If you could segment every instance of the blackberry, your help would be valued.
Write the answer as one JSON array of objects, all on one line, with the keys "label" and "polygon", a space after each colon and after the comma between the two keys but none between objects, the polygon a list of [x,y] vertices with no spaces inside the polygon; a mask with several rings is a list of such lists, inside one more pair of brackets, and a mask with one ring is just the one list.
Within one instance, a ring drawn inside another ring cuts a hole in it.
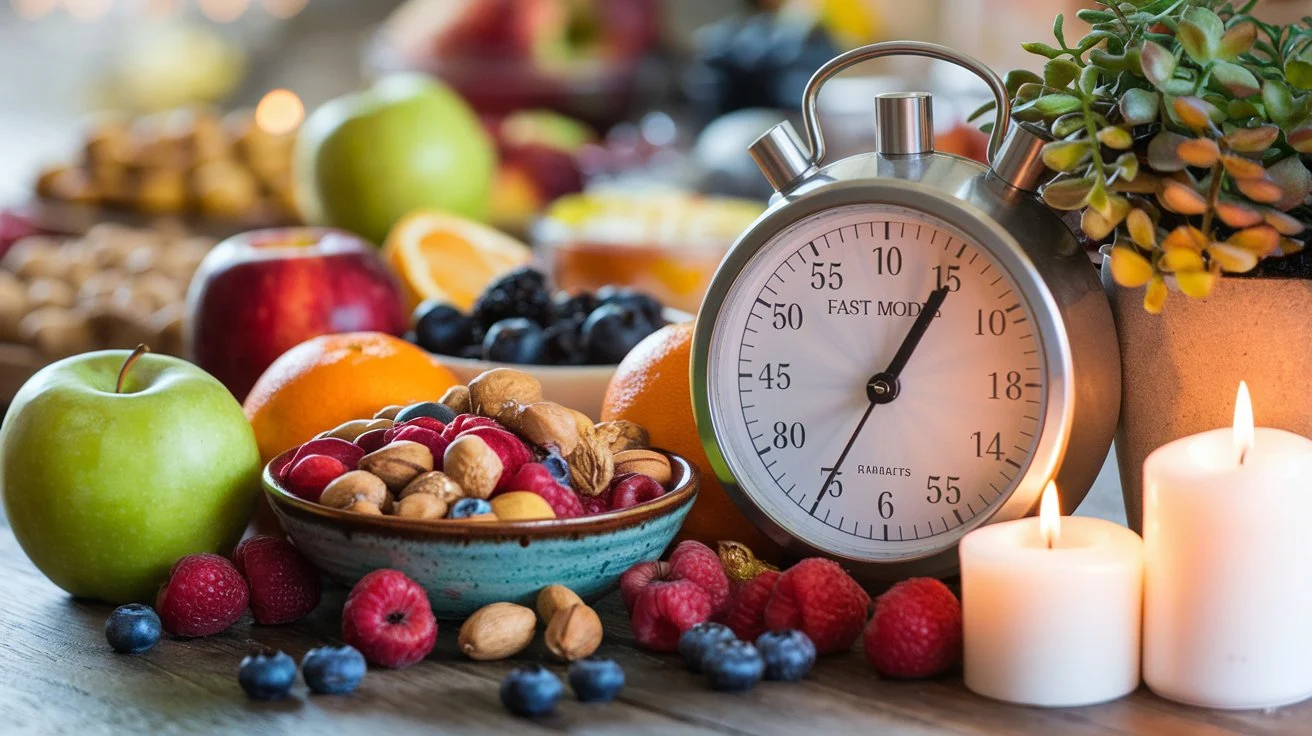
[{"label": "blackberry", "polygon": [[550,294],[547,289],[544,275],[539,271],[524,267],[512,271],[495,280],[475,302],[472,312],[472,316],[477,326],[486,329],[501,320],[518,317],[528,319],[540,325],[547,325],[554,321],[554,310]]},{"label": "blackberry", "polygon": [[584,292],[572,295],[567,292],[558,292],[553,298],[553,306],[555,311],[556,319],[561,321],[577,317],[581,323],[599,304],[596,295],[590,292]]}]

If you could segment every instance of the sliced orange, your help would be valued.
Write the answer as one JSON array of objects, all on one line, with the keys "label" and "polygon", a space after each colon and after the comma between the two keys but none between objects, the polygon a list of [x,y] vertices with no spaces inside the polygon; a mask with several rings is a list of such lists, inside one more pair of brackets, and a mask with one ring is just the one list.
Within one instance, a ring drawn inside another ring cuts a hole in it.
[{"label": "sliced orange", "polygon": [[467,311],[489,283],[500,275],[531,262],[531,250],[524,243],[494,228],[478,222],[436,211],[423,211],[409,214],[392,228],[384,245],[383,256],[399,277],[404,295],[411,309],[425,299],[435,299]]}]

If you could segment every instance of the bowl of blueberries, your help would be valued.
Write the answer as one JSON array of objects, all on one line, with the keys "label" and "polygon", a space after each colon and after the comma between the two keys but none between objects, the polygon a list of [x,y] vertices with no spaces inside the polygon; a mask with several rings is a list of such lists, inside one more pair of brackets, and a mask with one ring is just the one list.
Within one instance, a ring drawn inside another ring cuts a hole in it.
[{"label": "bowl of blueberries", "polygon": [[544,398],[580,410],[597,420],[606,389],[618,363],[643,339],[666,324],[692,320],[693,315],[665,306],[648,294],[621,286],[605,286],[593,292],[570,293],[552,290],[543,272],[525,266],[506,273],[489,284],[468,312],[438,301],[426,301],[415,307],[408,339],[438,357],[463,383],[492,368],[511,366],[531,374],[542,383]]}]

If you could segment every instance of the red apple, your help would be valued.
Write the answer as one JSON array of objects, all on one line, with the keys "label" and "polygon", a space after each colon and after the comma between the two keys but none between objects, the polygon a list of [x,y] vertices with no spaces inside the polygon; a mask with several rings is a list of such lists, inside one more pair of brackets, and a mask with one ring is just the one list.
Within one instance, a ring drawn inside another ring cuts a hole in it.
[{"label": "red apple", "polygon": [[265,369],[285,351],[306,340],[324,334],[359,331],[379,331],[400,336],[408,326],[403,301],[392,276],[369,243],[346,231],[322,228],[289,228],[258,230],[233,236],[216,246],[202,262],[191,282],[187,297],[188,311],[186,342],[192,360],[219,379],[241,401]]}]

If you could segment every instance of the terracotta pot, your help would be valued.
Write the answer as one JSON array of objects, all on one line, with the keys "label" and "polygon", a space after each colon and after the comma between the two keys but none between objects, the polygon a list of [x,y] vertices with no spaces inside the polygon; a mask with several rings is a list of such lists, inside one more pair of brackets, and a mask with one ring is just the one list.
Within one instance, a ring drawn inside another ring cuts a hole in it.
[{"label": "terracotta pot", "polygon": [[1120,417],[1115,444],[1128,521],[1135,531],[1142,531],[1142,463],[1152,450],[1174,439],[1232,424],[1235,396],[1240,379],[1250,386],[1256,423],[1312,437],[1312,280],[1223,277],[1208,300],[1195,300],[1172,292],[1161,315],[1153,315],[1142,310],[1143,289],[1121,289],[1113,283],[1105,260],[1101,278],[1110,298],[1122,356],[1123,387]]}]

